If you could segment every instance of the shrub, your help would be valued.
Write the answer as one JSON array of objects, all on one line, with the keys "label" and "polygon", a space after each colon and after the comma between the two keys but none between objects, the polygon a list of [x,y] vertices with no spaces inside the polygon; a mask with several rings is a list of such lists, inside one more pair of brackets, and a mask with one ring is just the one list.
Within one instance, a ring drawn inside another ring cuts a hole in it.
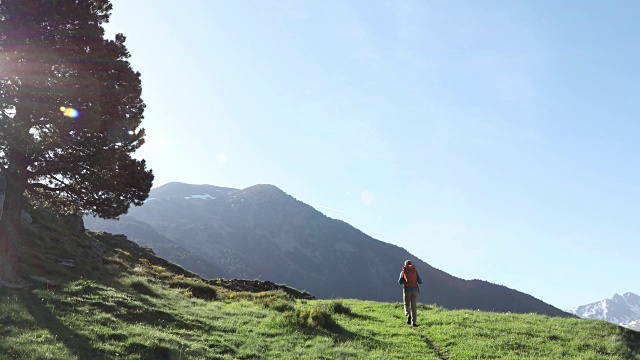
[{"label": "shrub", "polygon": [[308,325],[308,321],[310,313],[306,311],[296,310],[297,311],[285,312],[282,318],[282,322],[283,320],[285,326],[296,330],[305,329]]},{"label": "shrub", "polygon": [[336,302],[329,303],[327,307],[330,312],[334,314],[349,315],[353,314],[350,308],[339,301],[334,301]]},{"label": "shrub", "polygon": [[326,310],[319,307],[315,307],[310,310],[309,315],[311,322],[312,326],[317,328],[330,329],[336,327],[336,322],[332,317],[331,313]]},{"label": "shrub", "polygon": [[186,289],[182,292],[185,296],[197,298],[207,300],[213,300],[217,298],[217,290],[212,286],[203,282],[200,280],[192,278],[187,278],[181,275],[175,277],[168,281],[168,287],[176,289]]},{"label": "shrub", "polygon": [[272,309],[279,312],[291,312],[295,311],[295,307],[291,304],[283,301],[279,301],[273,304],[269,307]]},{"label": "shrub", "polygon": [[163,280],[167,280],[173,276],[173,274],[165,268],[161,266],[157,265],[151,265],[150,268],[152,274],[158,278]]},{"label": "shrub", "polygon": [[285,302],[281,299],[273,300],[273,297],[263,299],[262,305],[266,307],[284,313],[281,319],[287,327],[298,330],[302,330],[312,328],[319,328],[327,330],[335,330],[338,326],[332,315],[333,313],[350,314],[351,310],[340,302],[330,303],[325,303],[317,304],[309,310],[296,310],[292,304]]},{"label": "shrub", "polygon": [[264,294],[264,296],[259,296],[255,298],[256,302],[260,304],[265,308],[274,310],[280,312],[294,311],[295,307],[291,303],[291,299],[282,292],[269,292]]},{"label": "shrub", "polygon": [[127,286],[139,293],[149,296],[153,297],[157,297],[158,295],[154,289],[141,277],[134,277],[132,278],[128,278],[124,281]]}]

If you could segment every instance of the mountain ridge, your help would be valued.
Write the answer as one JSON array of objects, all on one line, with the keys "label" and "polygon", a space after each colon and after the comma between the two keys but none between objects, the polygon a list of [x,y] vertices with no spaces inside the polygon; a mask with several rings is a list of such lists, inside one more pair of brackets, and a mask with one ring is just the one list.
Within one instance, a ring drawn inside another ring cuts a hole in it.
[{"label": "mountain ridge", "polygon": [[[223,188],[210,185],[193,185],[173,182],[151,190],[150,199],[143,206],[130,209],[128,215],[148,224],[161,234],[184,247],[205,257],[233,277],[262,279],[286,284],[306,290],[321,298],[354,298],[381,301],[400,301],[402,289],[396,282],[405,259],[413,259],[426,283],[422,287],[421,301],[437,304],[447,308],[466,308],[508,312],[535,312],[555,316],[572,316],[527,294],[482,280],[463,280],[433,267],[410,253],[406,249],[375,239],[345,222],[328,217],[311,206],[300,201],[273,185],[261,184],[242,189]],[[190,269],[189,263],[182,266]]]},{"label": "mountain ridge", "polygon": [[611,299],[606,299],[588,304],[579,306],[566,310],[566,311],[582,318],[603,320],[612,323],[634,330],[640,331],[640,295],[628,292],[622,295],[614,294]]}]

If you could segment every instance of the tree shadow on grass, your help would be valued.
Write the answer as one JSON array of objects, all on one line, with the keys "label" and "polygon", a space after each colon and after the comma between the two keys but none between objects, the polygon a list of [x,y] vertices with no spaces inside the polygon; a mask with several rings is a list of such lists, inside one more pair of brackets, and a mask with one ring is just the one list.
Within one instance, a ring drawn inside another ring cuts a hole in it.
[{"label": "tree shadow on grass", "polygon": [[344,316],[348,317],[352,319],[356,319],[369,321],[376,322],[383,322],[383,320],[381,320],[372,316],[354,313],[352,312],[347,314],[341,314]]},{"label": "tree shadow on grass", "polygon": [[364,344],[368,344],[369,347],[373,349],[382,347],[383,341],[382,341],[373,336],[369,336],[354,332],[348,330],[339,324],[335,322],[333,322],[325,328],[321,330],[336,343],[352,342],[356,342]]},{"label": "tree shadow on grass", "polygon": [[28,310],[35,320],[39,328],[46,329],[60,341],[64,344],[65,347],[79,359],[104,359],[109,358],[109,354],[102,351],[91,346],[90,339],[74,331],[60,322],[57,316],[47,307],[45,302],[30,290],[18,290],[14,292],[19,300]]}]

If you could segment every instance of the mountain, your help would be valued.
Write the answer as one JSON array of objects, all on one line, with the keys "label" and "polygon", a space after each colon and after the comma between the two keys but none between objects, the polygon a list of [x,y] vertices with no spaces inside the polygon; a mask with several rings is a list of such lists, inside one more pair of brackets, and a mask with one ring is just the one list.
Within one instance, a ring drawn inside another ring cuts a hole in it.
[{"label": "mountain", "polygon": [[640,332],[640,296],[630,292],[621,296],[616,294],[611,298],[566,310],[568,312],[583,318],[603,320],[635,330]]},{"label": "mountain", "polygon": [[[320,298],[351,298],[393,302],[401,300],[401,287],[397,281],[404,260],[411,259],[417,267],[423,280],[420,301],[435,304],[452,309],[479,309],[491,311],[525,313],[532,312],[554,316],[571,316],[566,313],[527,294],[481,280],[463,280],[431,266],[400,247],[377,240],[342,221],[330,218],[272,185],[256,185],[242,190],[205,185],[192,185],[180,183],[171,183],[151,190],[150,197],[143,206],[132,208],[127,216],[140,224],[144,223],[164,237],[224,270],[230,277],[267,280],[305,290]],[[113,231],[114,221],[87,221],[87,229]],[[175,262],[194,272],[194,265],[185,258]],[[115,230],[129,236],[131,230],[125,226]],[[131,239],[140,238],[132,234]]]},{"label": "mountain", "polygon": [[153,249],[154,253],[163,258],[178,264],[188,263],[191,266],[189,270],[207,278],[214,278],[227,277],[228,273],[219,267],[197,253],[187,249],[156,231],[152,226],[133,217],[125,215],[120,217],[119,221],[104,221],[98,218],[92,217],[84,217],[84,223],[86,227],[95,231],[105,231],[116,234],[126,234],[128,238],[140,246],[144,246]]}]

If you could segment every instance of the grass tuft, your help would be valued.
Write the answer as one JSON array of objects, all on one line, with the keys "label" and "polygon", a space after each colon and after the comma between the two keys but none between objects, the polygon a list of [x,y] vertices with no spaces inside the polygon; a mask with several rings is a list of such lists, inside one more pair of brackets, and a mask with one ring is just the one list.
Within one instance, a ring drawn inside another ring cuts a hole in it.
[{"label": "grass tuft", "polygon": [[199,279],[195,278],[188,278],[182,275],[177,275],[167,282],[168,287],[176,289],[183,289],[183,295],[200,299],[209,300],[213,300],[217,299],[217,290],[212,286],[206,283]]},{"label": "grass tuft", "polygon": [[330,312],[326,310],[324,306],[314,306],[309,312],[309,317],[311,321],[311,325],[314,327],[320,328],[328,330],[335,328],[337,325]]}]

